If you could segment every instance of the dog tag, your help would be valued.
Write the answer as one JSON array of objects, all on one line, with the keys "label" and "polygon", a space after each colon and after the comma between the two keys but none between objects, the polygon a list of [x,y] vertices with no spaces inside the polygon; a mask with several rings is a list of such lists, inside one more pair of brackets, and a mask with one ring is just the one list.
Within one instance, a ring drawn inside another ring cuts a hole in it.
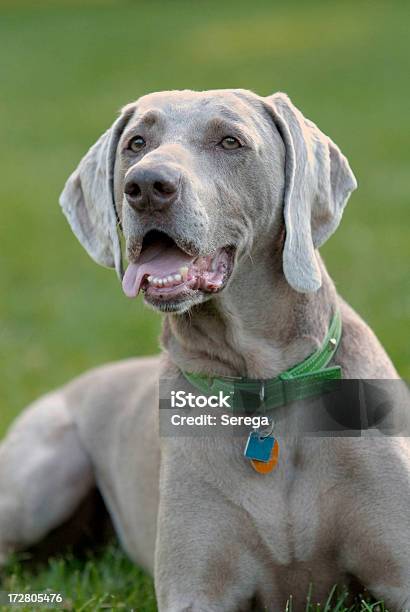
[{"label": "dog tag", "polygon": [[271,472],[276,466],[278,462],[279,458],[279,445],[277,440],[275,438],[272,450],[270,459],[266,462],[261,461],[253,459],[250,461],[252,466],[258,473],[262,474],[266,474]]},{"label": "dog tag", "polygon": [[275,439],[272,435],[264,436],[259,431],[252,431],[249,436],[247,442],[244,452],[244,456],[248,459],[267,463],[271,458],[273,447],[274,447]]}]

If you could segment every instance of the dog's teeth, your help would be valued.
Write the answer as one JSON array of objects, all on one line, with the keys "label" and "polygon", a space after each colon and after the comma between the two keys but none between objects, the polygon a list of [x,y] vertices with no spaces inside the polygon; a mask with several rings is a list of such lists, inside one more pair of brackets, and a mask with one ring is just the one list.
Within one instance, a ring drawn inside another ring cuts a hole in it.
[{"label": "dog's teeth", "polygon": [[147,277],[147,281],[152,285],[159,287],[168,286],[174,283],[179,283],[183,280],[186,280],[188,273],[188,267],[184,267],[179,270],[182,273],[178,273],[161,278],[150,275]]},{"label": "dog's teeth", "polygon": [[188,276],[188,267],[186,266],[184,266],[179,269],[179,270],[181,277],[184,280],[186,280]]}]

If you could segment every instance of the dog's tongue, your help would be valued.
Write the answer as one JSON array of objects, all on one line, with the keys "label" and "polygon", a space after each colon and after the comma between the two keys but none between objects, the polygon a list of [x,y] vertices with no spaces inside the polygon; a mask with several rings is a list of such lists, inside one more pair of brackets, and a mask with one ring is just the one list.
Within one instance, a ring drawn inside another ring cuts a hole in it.
[{"label": "dog's tongue", "polygon": [[149,275],[161,278],[177,273],[182,266],[189,266],[192,262],[194,258],[186,254],[175,245],[171,246],[159,243],[154,243],[142,251],[137,263],[130,263],[124,275],[122,284],[124,293],[128,297],[132,298],[138,295],[144,277]]}]

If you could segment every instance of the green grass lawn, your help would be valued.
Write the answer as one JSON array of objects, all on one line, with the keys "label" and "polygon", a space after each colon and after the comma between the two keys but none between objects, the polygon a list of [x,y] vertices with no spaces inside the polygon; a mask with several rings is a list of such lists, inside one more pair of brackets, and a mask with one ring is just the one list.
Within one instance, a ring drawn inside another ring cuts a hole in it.
[{"label": "green grass lawn", "polygon": [[[408,40],[409,4],[403,1],[289,2],[235,0],[194,2],[180,0],[126,1],[3,1],[0,5],[0,113],[1,119],[0,160],[0,436],[26,403],[88,368],[107,361],[156,352],[160,319],[137,302],[128,301],[122,294],[114,273],[95,267],[73,237],[56,202],[66,178],[90,144],[108,127],[121,105],[149,91],[172,88],[246,87],[263,94],[282,89],[345,151],[358,178],[359,188],[352,198],[339,230],[322,251],[339,290],[370,323],[391,355],[401,375],[410,378],[410,349],[408,325],[410,311],[409,268],[410,118],[408,103],[410,95]],[[150,583],[114,548],[84,563],[71,558],[56,560],[38,574],[31,574],[14,564],[5,583],[16,588],[63,588],[68,597],[76,598],[75,609],[93,610],[121,604],[125,609],[154,610]]]},{"label": "green grass lawn", "polygon": [[[71,555],[49,561],[48,566],[34,574],[25,570],[23,565],[16,560],[11,562],[2,588],[10,592],[43,592],[46,586],[50,588],[50,592],[63,594],[63,610],[72,610],[76,612],[93,612],[97,610],[135,610],[135,612],[156,612],[154,589],[150,579],[134,566],[116,546],[110,545],[100,554],[91,554],[80,561]],[[315,603],[314,586],[312,585],[306,596],[306,605],[305,612],[387,612],[382,602],[371,601],[365,594],[352,604],[347,603],[348,594],[335,586],[329,594],[328,600],[323,607]],[[285,612],[295,612],[290,596]]]}]

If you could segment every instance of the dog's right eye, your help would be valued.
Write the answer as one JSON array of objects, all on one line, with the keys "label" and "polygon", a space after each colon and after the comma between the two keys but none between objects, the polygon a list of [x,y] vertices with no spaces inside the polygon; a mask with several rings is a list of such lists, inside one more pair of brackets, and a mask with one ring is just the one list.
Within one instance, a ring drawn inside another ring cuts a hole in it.
[{"label": "dog's right eye", "polygon": [[138,152],[144,147],[146,143],[144,139],[140,136],[134,136],[130,141],[128,145],[128,149],[134,152]]},{"label": "dog's right eye", "polygon": [[228,150],[232,150],[237,149],[242,147],[242,146],[238,139],[232,136],[226,136],[221,140],[220,145],[223,149]]}]

